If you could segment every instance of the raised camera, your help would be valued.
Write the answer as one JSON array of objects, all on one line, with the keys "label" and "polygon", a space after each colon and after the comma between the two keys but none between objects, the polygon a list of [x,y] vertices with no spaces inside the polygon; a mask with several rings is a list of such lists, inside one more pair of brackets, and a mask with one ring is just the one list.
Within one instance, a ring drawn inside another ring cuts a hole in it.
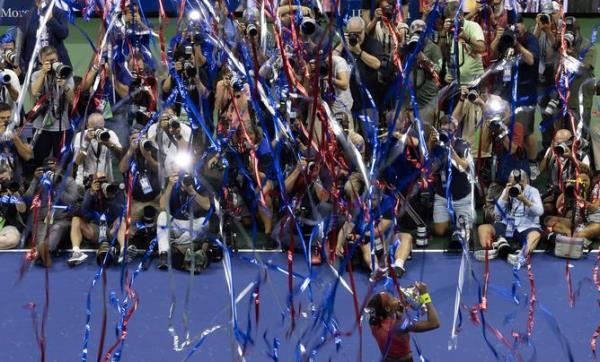
[{"label": "raised camera", "polygon": [[97,129],[95,132],[95,137],[97,140],[105,142],[109,140],[110,138],[110,134],[108,130],[104,129]]},{"label": "raised camera", "polygon": [[72,74],[72,69],[71,67],[60,62],[54,62],[52,65],[52,70],[56,77],[63,79],[65,79],[71,76]]}]

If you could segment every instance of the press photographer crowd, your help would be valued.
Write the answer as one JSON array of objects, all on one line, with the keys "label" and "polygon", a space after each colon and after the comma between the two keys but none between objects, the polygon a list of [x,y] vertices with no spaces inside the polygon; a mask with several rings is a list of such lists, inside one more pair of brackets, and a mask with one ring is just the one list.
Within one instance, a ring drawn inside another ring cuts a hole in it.
[{"label": "press photographer crowd", "polygon": [[309,1],[281,2],[277,9],[246,7],[243,13],[228,12],[224,2],[214,2],[214,13],[204,8],[187,10],[175,38],[165,42],[135,2],[124,1],[114,17],[107,17],[95,51],[81,75],[75,73],[66,46],[71,29],[66,13],[44,0],[37,0],[26,22],[1,37],[0,110],[1,249],[29,248],[36,264],[48,267],[61,251],[73,249],[66,262],[75,268],[92,254],[82,251],[82,246],[97,248],[97,263],[127,263],[151,251],[143,267],[176,268],[198,272],[223,256],[222,246],[235,251],[242,245],[293,252],[314,264],[350,262],[375,277],[394,274],[401,278],[410,264],[412,248],[427,248],[432,237],[443,238],[447,251],[471,250],[478,260],[501,258],[516,266],[531,262],[535,248],[576,260],[589,251],[600,232],[600,128],[593,120],[593,97],[600,93],[600,82],[595,79],[595,48],[576,17],[566,15],[558,2],[548,1],[527,19],[505,0],[480,1],[467,13],[457,1],[421,1],[420,14],[408,14],[408,7],[389,1],[363,1],[361,16],[340,18]]}]

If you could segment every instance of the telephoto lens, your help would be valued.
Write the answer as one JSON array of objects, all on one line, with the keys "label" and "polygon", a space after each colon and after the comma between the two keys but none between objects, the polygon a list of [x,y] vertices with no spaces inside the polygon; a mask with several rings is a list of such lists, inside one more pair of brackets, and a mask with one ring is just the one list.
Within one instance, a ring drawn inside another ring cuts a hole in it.
[{"label": "telephoto lens", "polygon": [[475,102],[479,95],[476,89],[470,89],[467,95],[467,99],[471,102]]},{"label": "telephoto lens", "polygon": [[186,187],[194,184],[194,179],[193,175],[187,174],[185,174],[182,180],[182,182]]},{"label": "telephoto lens", "polygon": [[2,72],[0,72],[0,80],[4,86],[10,84],[11,80],[11,78],[10,74]]},{"label": "telephoto lens", "polygon": [[554,147],[554,152],[559,156],[563,156],[567,153],[569,148],[568,147],[565,143],[561,143]]},{"label": "telephoto lens", "polygon": [[521,194],[522,188],[520,184],[515,184],[509,188],[509,196],[515,198],[517,197]]},{"label": "telephoto lens", "polygon": [[179,121],[175,119],[171,119],[169,122],[170,129],[171,128],[176,129],[180,128],[180,123]]},{"label": "telephoto lens", "polygon": [[54,62],[52,65],[52,69],[55,74],[58,78],[65,79],[71,76],[72,74],[72,69],[71,67],[60,62]]},{"label": "telephoto lens", "polygon": [[348,41],[349,45],[353,47],[357,45],[358,43],[359,37],[358,39],[358,34],[354,33],[350,33],[348,36]]},{"label": "telephoto lens", "polygon": [[110,134],[108,130],[104,129],[97,129],[95,135],[97,140],[104,142],[108,141],[110,138]]},{"label": "telephoto lens", "polygon": [[258,35],[258,29],[256,25],[252,23],[246,27],[246,32],[249,36],[253,37]]}]

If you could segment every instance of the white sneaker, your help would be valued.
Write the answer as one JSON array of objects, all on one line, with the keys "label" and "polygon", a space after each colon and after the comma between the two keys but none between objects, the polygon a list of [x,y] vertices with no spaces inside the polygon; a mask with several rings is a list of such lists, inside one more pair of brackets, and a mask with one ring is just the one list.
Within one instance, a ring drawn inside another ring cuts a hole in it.
[{"label": "white sneaker", "polygon": [[525,263],[525,261],[520,250],[517,253],[513,254],[512,253],[508,255],[507,260],[510,264],[519,268]]},{"label": "white sneaker", "polygon": [[68,265],[72,267],[75,266],[82,264],[88,257],[88,255],[80,251],[74,251],[71,256],[67,261]]},{"label": "white sneaker", "polygon": [[530,180],[534,182],[541,173],[537,163],[530,163]]}]

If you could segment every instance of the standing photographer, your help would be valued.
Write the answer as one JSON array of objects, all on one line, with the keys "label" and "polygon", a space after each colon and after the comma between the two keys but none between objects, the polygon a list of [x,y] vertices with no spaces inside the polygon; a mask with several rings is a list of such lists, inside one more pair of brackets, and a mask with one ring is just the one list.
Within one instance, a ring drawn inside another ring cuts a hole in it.
[{"label": "standing photographer", "polygon": [[507,65],[500,79],[495,83],[499,89],[501,96],[506,100],[512,100],[513,84],[515,77],[514,71],[518,72],[517,94],[515,116],[516,121],[522,124],[525,132],[525,146],[530,166],[532,182],[541,174],[536,162],[537,154],[537,140],[534,131],[534,118],[537,101],[537,93],[531,91],[537,89],[538,77],[536,72],[539,61],[539,49],[537,40],[531,33],[527,31],[523,22],[523,18],[519,13],[514,24],[505,29],[501,27],[497,28],[496,36],[491,45],[492,50],[496,53],[498,59],[509,61],[520,54],[520,60],[516,71],[512,65]]},{"label": "standing photographer", "polygon": [[28,200],[38,199],[31,203],[37,204],[37,219],[34,223],[32,233],[36,243],[38,255],[44,266],[50,266],[51,262],[49,253],[55,250],[65,234],[70,229],[73,207],[79,199],[81,193],[80,188],[72,177],[64,177],[57,168],[56,159],[50,158],[45,161],[45,166],[35,170],[34,176],[24,196]]},{"label": "standing photographer", "polygon": [[159,253],[159,263],[157,267],[160,269],[166,269],[168,265],[167,255],[171,242],[178,244],[192,243],[200,237],[208,228],[207,212],[211,207],[211,202],[210,198],[204,195],[204,190],[192,174],[184,174],[180,175],[176,165],[170,176],[166,187],[160,198],[160,207],[161,211],[158,217],[157,226],[157,237]]},{"label": "standing photographer", "polygon": [[[439,90],[439,81],[438,76],[442,66],[442,54],[438,45],[428,38],[425,38],[423,47],[416,55],[416,65],[413,69],[411,76],[418,104],[422,112],[428,104],[429,105],[438,94]],[[417,45],[421,35],[426,29],[426,24],[423,20],[417,19],[412,22],[410,26],[410,36],[408,40],[406,49],[408,54],[412,53]]]},{"label": "standing photographer", "polygon": [[50,46],[56,49],[57,56],[57,60],[67,65],[71,66],[71,62],[66,48],[63,41],[68,37],[69,33],[68,23],[66,13],[54,5],[52,12],[48,16],[48,20],[46,26],[39,39],[37,32],[43,17],[45,16],[49,5],[49,0],[35,0],[35,7],[29,11],[27,16],[23,18],[24,22],[19,27],[17,38],[17,47],[20,56],[20,60],[19,64],[27,68],[35,48],[36,43],[39,41],[40,48]]},{"label": "standing photographer", "polygon": [[3,50],[0,54],[0,102],[6,103],[11,106],[16,102],[21,91],[21,86],[19,80],[18,75],[15,71],[16,53],[11,50]]},{"label": "standing photographer", "polygon": [[104,128],[104,119],[101,113],[93,113],[88,117],[87,124],[87,129],[81,132],[76,133],[73,140],[74,162],[77,167],[76,180],[79,185],[83,186],[86,178],[99,172],[104,173],[109,181],[114,181],[112,165],[112,158],[120,158],[123,149],[115,132]]},{"label": "standing photographer", "polygon": [[107,264],[111,264],[114,254],[109,248],[115,234],[120,248],[120,259],[122,258],[125,235],[125,224],[121,219],[125,196],[117,184],[108,182],[106,175],[101,172],[94,174],[89,189],[85,192],[79,215],[72,217],[70,234],[73,250],[72,254],[68,261],[69,266],[76,266],[84,262],[89,257],[79,249],[83,238],[93,243],[99,243],[98,254],[98,261],[102,262],[104,252],[112,256],[107,260]]},{"label": "standing photographer", "polygon": [[[494,224],[484,224],[479,226],[478,230],[479,240],[482,247],[490,250],[489,255],[491,259],[498,257],[507,257],[507,261],[514,265],[522,265],[521,258],[527,259],[536,247],[541,237],[541,227],[538,219],[543,213],[543,207],[539,191],[535,188],[529,185],[527,174],[524,170],[514,169],[511,173],[506,185],[495,205],[496,219]],[[516,253],[510,253],[512,249],[506,238],[511,238],[516,242],[526,246],[524,256],[521,250]]]},{"label": "standing photographer", "polygon": [[35,131],[33,138],[34,167],[40,166],[45,158],[50,155],[55,156],[59,154],[66,141],[67,132],[70,128],[69,117],[69,109],[74,99],[74,81],[72,75],[72,68],[68,65],[59,62],[58,54],[55,48],[48,46],[40,49],[40,56],[41,68],[32,74],[30,92],[31,96],[35,99],[35,105],[28,116],[28,120],[33,120],[33,127]]}]

